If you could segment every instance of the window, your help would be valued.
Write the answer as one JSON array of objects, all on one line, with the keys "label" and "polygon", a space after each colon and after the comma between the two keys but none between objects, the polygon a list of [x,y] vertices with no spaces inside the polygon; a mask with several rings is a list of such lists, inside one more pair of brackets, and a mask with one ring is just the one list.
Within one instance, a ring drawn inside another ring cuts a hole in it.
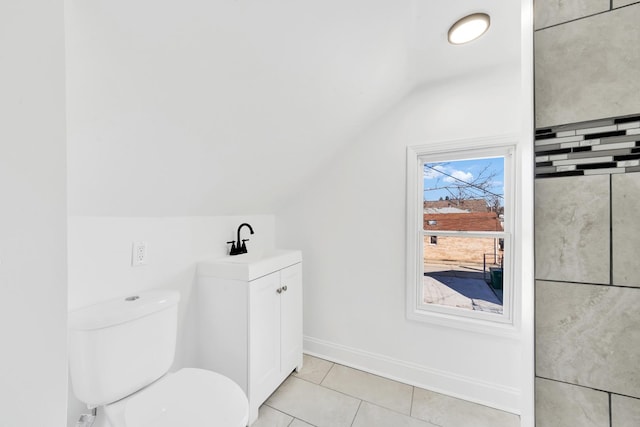
[{"label": "window", "polygon": [[504,328],[512,325],[513,313],[512,247],[513,207],[513,186],[514,174],[512,169],[514,145],[501,140],[445,144],[449,151],[435,150],[433,146],[408,147],[407,155],[407,304],[408,318],[457,326],[473,324],[491,328]]}]

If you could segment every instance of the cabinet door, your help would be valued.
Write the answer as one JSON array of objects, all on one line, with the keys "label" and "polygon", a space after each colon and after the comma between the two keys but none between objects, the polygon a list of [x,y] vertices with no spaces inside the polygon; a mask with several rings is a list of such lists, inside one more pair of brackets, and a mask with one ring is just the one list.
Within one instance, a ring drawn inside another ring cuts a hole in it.
[{"label": "cabinet door", "polygon": [[281,294],[281,367],[282,375],[286,376],[294,369],[302,366],[302,338],[303,334],[302,323],[302,268],[300,263],[281,270],[281,285],[283,290]]},{"label": "cabinet door", "polygon": [[249,376],[249,400],[259,406],[273,391],[277,386],[280,379],[280,304],[281,294],[277,291],[280,287],[280,273],[276,272],[250,282],[249,287]]}]

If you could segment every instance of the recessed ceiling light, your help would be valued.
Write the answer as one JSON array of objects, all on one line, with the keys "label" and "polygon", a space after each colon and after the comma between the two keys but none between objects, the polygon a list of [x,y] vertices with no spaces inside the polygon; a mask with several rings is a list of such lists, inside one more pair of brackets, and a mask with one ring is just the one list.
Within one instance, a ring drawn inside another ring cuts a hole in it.
[{"label": "recessed ceiling light", "polygon": [[477,39],[487,31],[490,25],[490,18],[488,14],[482,13],[475,13],[462,18],[453,24],[448,33],[448,39],[451,44],[464,44]]}]

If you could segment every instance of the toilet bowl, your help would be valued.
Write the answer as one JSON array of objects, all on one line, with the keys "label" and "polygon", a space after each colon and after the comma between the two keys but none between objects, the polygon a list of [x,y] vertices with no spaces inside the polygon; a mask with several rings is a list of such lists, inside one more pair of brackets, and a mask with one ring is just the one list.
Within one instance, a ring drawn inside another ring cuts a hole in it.
[{"label": "toilet bowl", "polygon": [[101,303],[69,313],[69,369],[74,395],[90,408],[98,408],[98,415],[109,427],[245,427],[248,422],[248,399],[240,387],[230,379],[220,374],[204,369],[184,368],[174,373],[167,373],[173,362],[176,342],[178,293],[174,291],[150,291]]},{"label": "toilet bowl", "polygon": [[133,427],[177,427],[182,426],[223,427],[245,427],[248,421],[248,401],[241,388],[228,378],[214,372],[200,369],[184,368],[175,373],[166,375],[144,389],[117,402],[104,407],[104,412],[108,421],[112,426]]}]

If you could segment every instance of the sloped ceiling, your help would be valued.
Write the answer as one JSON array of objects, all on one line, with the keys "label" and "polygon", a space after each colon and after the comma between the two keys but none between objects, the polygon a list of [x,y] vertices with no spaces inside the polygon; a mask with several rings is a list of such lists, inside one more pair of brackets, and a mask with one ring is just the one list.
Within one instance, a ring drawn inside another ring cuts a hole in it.
[{"label": "sloped ceiling", "polygon": [[[475,1],[343,0],[67,0],[68,199],[70,215],[125,216],[157,216],[273,213],[282,202],[303,188],[304,181],[322,178],[321,168],[330,167],[330,159],[359,132],[417,86],[505,61],[518,61],[519,13],[517,2],[510,0],[491,1],[491,9],[474,9]],[[488,11],[493,15],[493,29],[484,39],[456,49],[445,42],[449,25],[469,11]]]}]

